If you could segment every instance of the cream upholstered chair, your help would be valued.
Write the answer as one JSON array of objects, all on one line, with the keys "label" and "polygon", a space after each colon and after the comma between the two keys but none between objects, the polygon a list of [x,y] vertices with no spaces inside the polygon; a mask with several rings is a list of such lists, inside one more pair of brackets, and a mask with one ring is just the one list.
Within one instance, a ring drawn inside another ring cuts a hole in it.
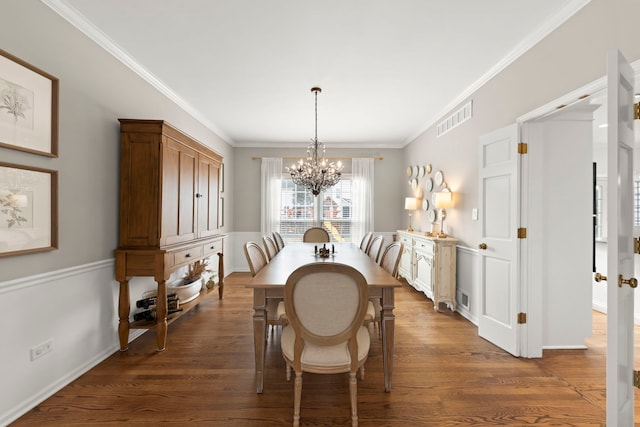
[{"label": "cream upholstered chair", "polygon": [[263,236],[262,241],[263,239],[263,244],[265,248],[266,256],[270,262],[273,258],[278,252],[279,251],[275,242],[271,237],[267,236]]},{"label": "cream upholstered chair", "polygon": [[349,373],[349,385],[351,405],[352,425],[357,427],[357,383],[356,374],[359,369],[364,377],[364,364],[368,355],[370,344],[370,338],[367,328],[363,324],[368,302],[368,287],[364,276],[351,266],[340,264],[313,263],[305,265],[295,270],[288,278],[285,287],[285,309],[289,324],[283,328],[281,339],[282,352],[287,366],[287,380],[290,380],[292,367],[295,373],[293,426],[299,426],[302,383],[302,372],[308,372],[320,374]]},{"label": "cream upholstered chair", "polygon": [[328,232],[324,228],[320,227],[311,227],[304,232],[303,238],[303,242],[309,242],[324,243],[330,241],[330,237]]},{"label": "cream upholstered chair", "polygon": [[282,250],[284,248],[285,244],[285,243],[280,233],[276,231],[275,231],[271,234],[273,234],[273,239],[275,242],[278,248],[278,251]]},{"label": "cream upholstered chair", "polygon": [[367,232],[362,239],[360,245],[360,249],[364,251],[366,253],[369,246],[371,242],[373,236],[373,232]]},{"label": "cream upholstered chair", "polygon": [[[257,243],[249,241],[244,244],[244,251],[252,276],[254,276],[268,263],[267,258],[262,248]],[[272,329],[277,326],[284,324],[284,306],[282,298],[271,298],[267,300],[267,323]]]},{"label": "cream upholstered chair", "polygon": [[[403,243],[396,241],[388,245],[380,258],[380,266],[388,272],[395,278],[397,278],[399,264],[403,247]],[[371,298],[369,302],[365,322],[370,322],[378,326],[379,333],[381,333],[380,326],[382,306],[380,298]]]},{"label": "cream upholstered chair", "polygon": [[378,263],[381,248],[384,242],[384,237],[381,235],[377,235],[371,239],[371,241],[366,251],[367,255],[374,260],[374,262]]}]

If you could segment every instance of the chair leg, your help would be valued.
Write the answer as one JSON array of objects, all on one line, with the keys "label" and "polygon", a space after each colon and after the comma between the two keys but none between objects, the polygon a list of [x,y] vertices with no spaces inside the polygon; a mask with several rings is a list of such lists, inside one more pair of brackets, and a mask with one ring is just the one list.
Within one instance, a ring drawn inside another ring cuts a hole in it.
[{"label": "chair leg", "polygon": [[286,365],[286,378],[287,382],[289,382],[291,378],[291,367],[287,362]]},{"label": "chair leg", "polygon": [[358,427],[357,404],[357,383],[356,372],[350,372],[350,379],[349,384],[351,404],[352,420],[352,427]]},{"label": "chair leg", "polygon": [[302,388],[302,372],[295,372],[294,393],[294,406],[293,427],[299,427],[300,417],[301,394]]},{"label": "chair leg", "polygon": [[360,379],[363,380],[364,380],[365,372],[365,367],[364,362],[360,367],[359,372],[360,370]]}]

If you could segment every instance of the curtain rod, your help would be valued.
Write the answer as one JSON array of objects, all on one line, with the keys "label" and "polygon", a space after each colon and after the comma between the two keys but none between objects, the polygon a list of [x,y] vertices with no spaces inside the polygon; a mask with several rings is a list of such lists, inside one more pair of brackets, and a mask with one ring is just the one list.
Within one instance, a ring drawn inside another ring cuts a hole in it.
[{"label": "curtain rod", "polygon": [[[351,160],[354,158],[352,157],[336,157],[330,158],[332,157],[327,157],[326,160]],[[306,159],[306,157],[284,157],[281,159],[286,160],[298,160],[301,158]],[[264,158],[262,157],[252,157],[252,160],[261,160]],[[385,158],[381,157],[373,157],[373,160],[382,160]],[[367,157],[363,157],[361,158],[365,158]]]}]

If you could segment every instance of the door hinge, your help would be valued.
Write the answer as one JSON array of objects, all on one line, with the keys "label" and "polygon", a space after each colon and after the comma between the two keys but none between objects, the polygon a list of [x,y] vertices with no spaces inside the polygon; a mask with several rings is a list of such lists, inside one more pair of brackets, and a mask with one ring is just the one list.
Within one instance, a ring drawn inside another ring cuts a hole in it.
[{"label": "door hinge", "polygon": [[528,144],[523,142],[519,142],[518,145],[517,150],[519,154],[527,154],[528,150]]},{"label": "door hinge", "polygon": [[640,388],[640,371],[636,370],[634,370],[633,373],[633,385],[638,388]]},{"label": "door hinge", "polygon": [[640,120],[640,102],[634,104],[634,120]]},{"label": "door hinge", "polygon": [[522,312],[519,312],[517,318],[517,323],[520,324],[526,324],[527,322],[527,317],[526,313]]},{"label": "door hinge", "polygon": [[517,231],[517,238],[522,239],[526,239],[527,237],[527,228],[523,228],[525,227],[521,228],[518,228]]},{"label": "door hinge", "polygon": [[634,246],[634,253],[636,254],[640,254],[640,237],[635,237],[633,238]]}]

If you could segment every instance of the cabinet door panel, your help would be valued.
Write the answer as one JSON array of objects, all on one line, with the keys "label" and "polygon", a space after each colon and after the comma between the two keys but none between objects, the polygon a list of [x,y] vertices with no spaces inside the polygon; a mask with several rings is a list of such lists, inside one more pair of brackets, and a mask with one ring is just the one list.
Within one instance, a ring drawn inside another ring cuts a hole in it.
[{"label": "cabinet door panel", "polygon": [[434,269],[433,271],[434,263],[434,258],[432,254],[427,251],[421,250],[416,250],[416,284],[419,289],[426,294],[429,298],[433,299]]},{"label": "cabinet door panel", "polygon": [[199,166],[198,173],[199,177],[197,202],[198,216],[198,237],[208,237],[218,233],[218,226],[219,180],[220,162],[201,154],[199,160]]},{"label": "cabinet door panel", "polygon": [[162,245],[169,245],[195,239],[196,235],[195,210],[195,197],[197,162],[197,152],[172,140],[168,140],[163,146],[163,170],[162,213],[163,217],[162,226]]}]

